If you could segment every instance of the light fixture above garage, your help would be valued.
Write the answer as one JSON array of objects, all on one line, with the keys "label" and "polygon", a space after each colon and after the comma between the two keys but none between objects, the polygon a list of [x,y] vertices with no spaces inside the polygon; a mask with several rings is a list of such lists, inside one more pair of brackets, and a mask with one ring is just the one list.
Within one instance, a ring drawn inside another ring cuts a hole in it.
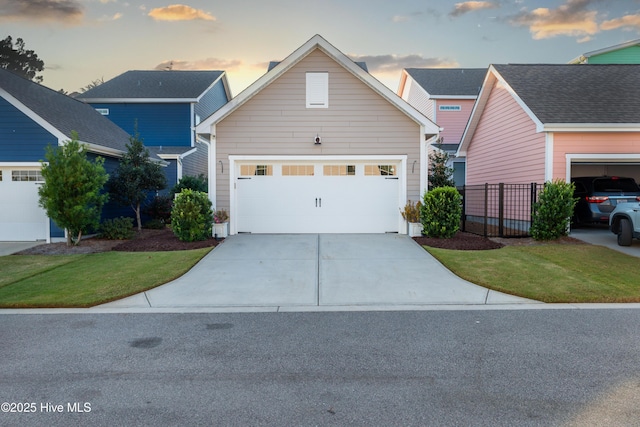
[{"label": "light fixture above garage", "polygon": [[319,134],[317,134],[315,139],[314,141],[314,145],[321,145],[321,137],[320,139]]}]

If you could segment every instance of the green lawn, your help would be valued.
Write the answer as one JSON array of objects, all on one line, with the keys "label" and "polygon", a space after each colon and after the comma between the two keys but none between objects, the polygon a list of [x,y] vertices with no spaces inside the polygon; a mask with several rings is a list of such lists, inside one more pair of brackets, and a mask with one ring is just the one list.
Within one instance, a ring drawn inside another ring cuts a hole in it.
[{"label": "green lawn", "polygon": [[49,256],[35,255],[13,255],[0,257],[0,308],[55,307],[89,307],[135,294],[168,282],[182,275],[212,249],[209,248],[195,250],[167,252],[110,252],[82,255]]},{"label": "green lawn", "polygon": [[449,250],[424,247],[449,269],[462,278],[487,288],[535,300],[552,303],[591,303],[640,302],[640,260],[636,257],[629,256],[601,246],[591,245],[573,245],[544,244],[532,246],[506,246],[498,250],[468,251]]}]

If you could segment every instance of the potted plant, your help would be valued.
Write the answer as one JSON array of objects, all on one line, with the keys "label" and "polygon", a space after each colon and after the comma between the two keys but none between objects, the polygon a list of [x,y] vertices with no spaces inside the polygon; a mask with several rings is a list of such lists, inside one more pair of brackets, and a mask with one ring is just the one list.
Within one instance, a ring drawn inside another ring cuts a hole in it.
[{"label": "potted plant", "polygon": [[422,235],[422,224],[420,220],[420,213],[421,203],[422,202],[418,201],[414,204],[410,199],[406,204],[404,208],[401,212],[403,219],[407,221],[408,227],[408,233],[410,237],[417,237]]},{"label": "potted plant", "polygon": [[223,209],[214,211],[214,237],[217,239],[222,238],[226,238],[228,235],[228,221],[229,217],[227,211]]}]

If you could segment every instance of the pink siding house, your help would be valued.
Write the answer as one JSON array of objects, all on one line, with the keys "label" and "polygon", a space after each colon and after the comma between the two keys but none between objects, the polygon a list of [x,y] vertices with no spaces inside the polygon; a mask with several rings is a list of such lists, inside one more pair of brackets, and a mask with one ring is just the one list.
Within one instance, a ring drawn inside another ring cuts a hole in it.
[{"label": "pink siding house", "polygon": [[491,65],[487,73],[483,85],[458,149],[458,154],[467,158],[466,185],[491,183],[543,183],[557,178],[567,181],[576,176],[610,175],[631,176],[640,182],[640,65]]},{"label": "pink siding house", "polygon": [[[438,68],[409,68],[402,71],[398,92],[401,97],[441,127],[442,148],[453,156],[457,150],[486,73],[486,68],[463,69],[459,68],[452,69]],[[465,169],[465,157],[452,158],[449,165],[454,168],[454,180],[458,186],[464,185]]]}]

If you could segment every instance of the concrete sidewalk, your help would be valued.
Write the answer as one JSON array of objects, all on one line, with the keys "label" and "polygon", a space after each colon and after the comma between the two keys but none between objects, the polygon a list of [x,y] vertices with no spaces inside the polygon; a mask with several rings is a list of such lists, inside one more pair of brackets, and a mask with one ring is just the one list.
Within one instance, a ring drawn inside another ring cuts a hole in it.
[{"label": "concrete sidewalk", "polygon": [[151,308],[166,309],[209,307],[228,310],[243,307],[258,310],[287,310],[302,311],[336,309],[358,309],[447,305],[529,304],[537,302],[492,291],[465,281],[454,275],[406,235],[389,234],[243,235],[230,237],[183,276],[174,281],[144,293],[96,307],[100,309],[122,308],[139,309]]}]

